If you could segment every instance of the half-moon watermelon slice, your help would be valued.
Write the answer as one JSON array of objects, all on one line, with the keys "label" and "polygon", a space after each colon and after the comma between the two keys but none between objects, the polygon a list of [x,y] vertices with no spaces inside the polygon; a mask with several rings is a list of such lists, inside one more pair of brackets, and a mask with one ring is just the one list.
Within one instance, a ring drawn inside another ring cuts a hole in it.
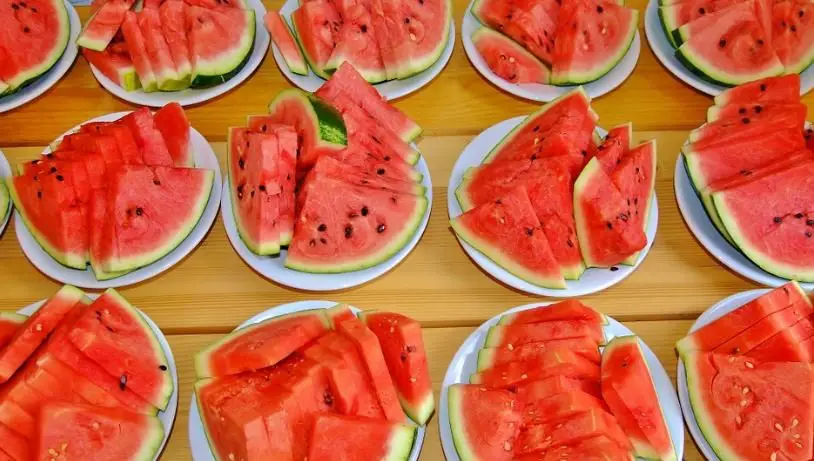
[{"label": "half-moon watermelon slice", "polygon": [[205,88],[225,82],[235,76],[244,66],[251,55],[255,39],[255,13],[254,9],[225,8],[208,9],[189,5],[186,11],[187,15],[189,52],[192,67],[191,86],[195,88]]},{"label": "half-moon watermelon slice", "polygon": [[814,5],[808,2],[787,0],[780,2],[775,2],[772,8],[772,44],[780,60],[785,67],[786,73],[796,74],[806,69],[814,60]]},{"label": "half-moon watermelon slice", "polygon": [[478,52],[484,59],[489,67],[495,74],[511,83],[535,83],[546,84],[549,79],[550,70],[533,55],[509,38],[486,27],[482,27],[473,33],[472,40]]},{"label": "half-moon watermelon slice", "polygon": [[[627,207],[626,213],[629,217],[629,221],[634,227],[638,226],[646,234],[649,214],[655,193],[655,181],[657,157],[656,140],[651,140],[634,148],[623,156],[620,163],[611,174],[611,179],[625,200]],[[636,252],[624,261],[623,264],[634,265],[640,253]]]}]

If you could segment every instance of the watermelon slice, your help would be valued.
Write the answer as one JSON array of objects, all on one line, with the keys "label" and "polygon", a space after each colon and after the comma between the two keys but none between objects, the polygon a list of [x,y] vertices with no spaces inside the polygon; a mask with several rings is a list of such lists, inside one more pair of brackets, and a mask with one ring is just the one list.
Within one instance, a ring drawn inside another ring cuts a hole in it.
[{"label": "watermelon slice", "polygon": [[600,371],[599,366],[567,349],[560,349],[548,351],[544,357],[525,362],[510,362],[473,374],[470,378],[470,383],[496,388],[512,388],[517,385],[557,376],[561,376],[581,380],[598,382],[600,378]]},{"label": "watermelon slice", "polygon": [[[513,358],[516,360],[505,360],[501,361],[497,360],[494,351],[499,348],[487,348],[481,349],[478,353],[477,371],[480,372],[496,368],[506,368],[501,366],[511,363],[515,366],[519,366],[521,362],[529,363],[533,363],[541,367],[545,367],[559,363],[561,359],[560,353],[563,352],[569,357],[573,354],[578,354],[577,349],[571,349],[566,347],[565,340],[560,340],[560,345],[555,345],[539,347],[539,344],[544,344],[544,342],[537,342],[526,344],[522,344],[516,347],[512,347],[511,352],[518,351],[518,354]],[[585,342],[590,342],[590,339],[584,338],[579,338]],[[537,349],[531,352],[533,347]],[[504,349],[508,350],[508,345]]]},{"label": "watermelon slice", "polygon": [[609,342],[603,354],[601,383],[603,396],[610,409],[632,444],[636,455],[648,459],[659,459],[665,461],[677,461],[676,453],[650,372],[637,336],[619,336]]},{"label": "watermelon slice", "polygon": [[734,355],[743,354],[747,353],[757,346],[780,332],[785,330],[812,313],[812,305],[805,300],[801,300],[788,307],[767,316],[756,323],[744,331],[731,338],[721,345],[714,349],[715,352]]},{"label": "watermelon slice", "polygon": [[608,325],[608,318],[603,314],[587,306],[578,300],[571,299],[547,305],[544,305],[524,310],[514,313],[503,315],[497,324],[501,325],[537,323],[563,320],[582,320],[603,325]]},{"label": "watermelon slice", "polygon": [[[564,420],[585,412],[593,410],[606,410],[607,408],[602,400],[598,398],[580,390],[569,390],[541,398],[533,393],[523,392],[518,392],[518,397],[522,405],[524,426],[529,427],[555,420]],[[526,388],[534,384],[531,383],[518,388]]]},{"label": "watermelon slice", "polygon": [[426,353],[422,336],[421,325],[417,322],[400,314],[368,311],[360,315],[362,321],[377,336],[389,372],[394,382],[403,409],[411,419],[421,426],[425,426],[435,409],[435,404]]},{"label": "watermelon slice", "polygon": [[269,367],[283,360],[296,350],[325,333],[328,329],[327,321],[322,310],[300,312],[272,318],[235,331],[196,354],[195,361],[196,374],[199,379],[210,377],[219,377]]},{"label": "watermelon slice", "polygon": [[[167,44],[179,81],[179,86],[184,87],[190,84],[192,72],[192,66],[189,48],[189,43],[186,32],[186,4],[181,1],[164,1],[159,8],[159,18],[161,26],[161,31]],[[173,157],[177,161],[179,158]]]},{"label": "watermelon slice", "polygon": [[587,337],[579,337],[536,342],[524,344],[517,346],[493,347],[481,349],[478,353],[478,370],[480,371],[513,361],[535,361],[553,349],[566,348],[595,363],[600,363],[601,357],[596,342]]},{"label": "watermelon slice", "polygon": [[811,354],[811,350],[800,344],[806,341],[814,335],[814,319],[810,316],[800,320],[788,328],[779,332],[745,354],[746,355],[760,361],[808,362],[814,362],[814,355]]},{"label": "watermelon slice", "polygon": [[814,415],[811,411],[814,377],[811,364],[782,362],[760,363],[748,357],[698,352],[683,357],[687,373],[687,384],[692,408],[704,436],[718,456],[722,459],[756,460],[761,459],[807,459],[812,456],[812,436],[814,432]]},{"label": "watermelon slice", "polygon": [[562,446],[573,445],[583,440],[598,437],[605,437],[617,444],[615,453],[625,453],[630,449],[630,444],[626,436],[612,415],[599,408],[592,408],[587,411],[561,420],[551,421],[525,427],[518,438],[516,454],[521,456]]},{"label": "watermelon slice", "polygon": [[301,50],[284,18],[276,11],[270,11],[266,13],[264,21],[275,45],[276,45],[289,69],[296,74],[304,75],[308,75],[308,68]]},{"label": "watermelon slice", "polygon": [[733,141],[770,132],[774,132],[792,129],[797,130],[805,123],[807,108],[803,103],[791,106],[785,105],[777,109],[770,106],[752,115],[746,115],[736,118],[726,119],[708,123],[690,132],[689,142],[700,148],[729,143]]},{"label": "watermelon slice", "polygon": [[772,9],[772,45],[785,68],[785,74],[797,74],[805,70],[814,60],[814,5],[804,1],[787,0],[780,2],[774,2]]},{"label": "watermelon slice", "polygon": [[138,14],[137,21],[142,34],[144,38],[150,64],[157,81],[158,89],[162,91],[174,91],[186,88],[189,84],[188,78],[184,78],[178,73],[162,29],[160,16],[158,8],[145,8]]},{"label": "watermelon slice", "polygon": [[587,338],[598,345],[605,345],[605,338],[602,325],[592,321],[578,320],[558,320],[539,323],[499,325],[490,328],[487,334],[484,347],[506,347],[510,345],[514,348],[521,345],[546,341],[580,338]]},{"label": "watermelon slice", "polygon": [[146,42],[138,23],[138,16],[133,11],[127,11],[121,26],[121,30],[131,59],[142,88],[146,92],[153,92],[158,90],[157,77],[152,67],[147,49]]},{"label": "watermelon slice", "polygon": [[344,63],[349,63],[367,81],[371,83],[380,83],[388,78],[378,45],[374,36],[371,13],[361,3],[342,9],[342,22],[335,34],[336,45],[323,68],[326,73],[332,74]]},{"label": "watermelon slice", "polygon": [[66,459],[151,459],[159,453],[164,437],[164,430],[160,420],[156,417],[88,406],[59,403],[51,403],[43,408],[38,430],[38,440],[32,447],[32,451],[36,453],[36,459],[52,459],[56,452],[58,457]]},{"label": "watermelon slice", "polygon": [[315,417],[313,436],[310,442],[308,455],[306,459],[329,459],[340,453],[351,459],[382,461],[402,459],[407,459],[411,452],[416,433],[416,427],[404,423],[380,421],[336,415],[323,414]]},{"label": "watermelon slice", "polygon": [[776,77],[769,77],[761,79],[726,90],[714,98],[715,106],[723,108],[733,105],[753,102],[766,104],[771,103],[798,103],[800,95],[800,76],[795,74]]},{"label": "watermelon slice", "polygon": [[[648,219],[655,194],[655,181],[657,158],[656,140],[652,140],[636,147],[624,155],[618,166],[611,172],[611,180],[622,195],[627,205],[626,213],[629,218],[629,223],[634,227],[639,227],[643,232],[647,232]],[[628,257],[622,264],[634,265],[638,259],[639,253],[637,252]]]},{"label": "watermelon slice", "polygon": [[[53,387],[51,380],[56,383],[65,388],[67,392],[79,397],[90,405],[106,408],[120,408],[130,410],[109,393],[63,363],[51,354],[45,354],[37,358],[36,363],[37,369],[45,372],[50,379],[42,383],[50,388]],[[154,415],[154,408],[152,412]]]},{"label": "watermelon slice", "polygon": [[659,17],[667,38],[675,48],[678,46],[673,36],[673,31],[686,24],[700,18],[724,9],[737,3],[739,0],[686,0],[672,3],[667,5],[663,5],[659,7]]},{"label": "watermelon slice", "polygon": [[[646,246],[647,238],[641,221],[637,221],[635,215],[629,214],[632,210],[627,204],[627,200],[611,179],[603,170],[598,160],[594,157],[582,171],[574,186],[574,202],[576,229],[580,247],[586,267],[607,267],[626,262]],[[654,175],[655,164],[642,161],[641,165],[647,165],[653,168],[650,181]],[[652,152],[651,163],[655,157],[655,152]],[[644,194],[640,201],[648,200]],[[652,184],[648,188],[652,193]],[[635,182],[630,188],[636,187]]]},{"label": "watermelon slice", "polygon": [[793,112],[800,103],[788,102],[773,103],[751,102],[733,103],[726,106],[711,106],[707,112],[707,122],[711,123],[723,120],[742,120],[743,117],[753,117],[758,116],[765,111],[775,113],[782,112],[787,109]]},{"label": "watermelon slice", "polygon": [[552,253],[551,248],[530,201],[525,187],[521,186],[508,192],[491,202],[483,204],[451,220],[451,226],[459,237],[512,274],[528,282],[542,287],[555,288],[566,288],[559,264]]},{"label": "watermelon slice", "polygon": [[166,166],[172,166],[174,163],[168,149],[167,144],[157,126],[154,118],[150,110],[146,108],[141,108],[123,117],[117,122],[129,129],[142,155],[142,162],[147,165]]},{"label": "watermelon slice", "polygon": [[81,52],[87,61],[115,83],[128,91],[133,91],[140,88],[141,84],[126,44],[122,42],[113,42],[104,51],[100,52],[86,48],[82,48]]},{"label": "watermelon slice", "polygon": [[553,2],[507,2],[492,0],[477,0],[472,7],[472,12],[479,21],[488,27],[504,34],[530,51],[530,53],[549,65],[552,60],[555,32],[560,6]]},{"label": "watermelon slice", "polygon": [[744,0],[746,1],[736,2],[715,12],[712,12],[694,20],[690,21],[671,31],[671,40],[677,47],[681,45],[697,34],[711,27],[715,27],[720,21],[728,21],[729,24],[734,24],[740,22],[750,22],[757,19],[756,0]]},{"label": "watermelon slice", "polygon": [[315,74],[325,79],[329,78],[325,68],[336,46],[336,35],[342,21],[334,4],[326,0],[315,0],[313,1],[305,2],[291,14],[294,31],[302,50],[305,59]]},{"label": "watermelon slice", "polygon": [[526,402],[539,401],[556,395],[572,393],[579,391],[589,395],[598,399],[602,398],[599,382],[584,381],[562,376],[554,376],[544,379],[532,381],[516,387],[516,391],[519,401]]},{"label": "watermelon slice", "polygon": [[17,461],[30,459],[30,449],[28,445],[28,441],[24,438],[4,425],[0,423],[0,439],[2,439],[4,443],[0,452],[0,459],[3,459],[3,455],[7,456],[8,461]]},{"label": "watermelon slice", "polygon": [[189,45],[189,53],[192,66],[191,86],[195,88],[205,88],[228,81],[244,67],[253,49],[255,37],[255,11],[251,9],[231,8],[218,8],[210,9],[190,5],[186,10],[187,37]]},{"label": "watermelon slice", "polygon": [[85,25],[81,33],[77,39],[77,44],[85,48],[103,53],[118,32],[124,20],[125,14],[133,5],[133,0],[108,0],[97,10],[94,13]]},{"label": "watermelon slice", "polygon": [[50,299],[41,307],[16,331],[14,335],[0,351],[0,383],[7,381],[14,373],[27,360],[67,314],[73,309],[84,295],[82,291],[66,284]]},{"label": "watermelon slice", "polygon": [[6,345],[12,339],[14,335],[26,321],[27,317],[22,315],[10,312],[0,312],[0,348]]},{"label": "watermelon slice", "polygon": [[612,128],[608,133],[601,144],[597,148],[596,158],[598,159],[604,171],[610,174],[621,163],[621,159],[632,147],[632,123],[628,123]]},{"label": "watermelon slice", "polygon": [[[321,157],[309,174],[309,181],[318,180],[321,176],[337,180],[343,180],[352,184],[374,189],[383,189],[393,192],[423,196],[426,192],[426,187],[414,181],[394,177],[387,174],[388,170],[369,172],[353,165],[342,162],[332,157]],[[304,187],[300,190],[298,198],[304,199],[303,194],[307,193],[307,186],[310,182],[306,182]]]},{"label": "watermelon slice", "polygon": [[504,390],[489,389],[478,385],[455,384],[448,387],[449,418],[455,449],[461,459],[472,460],[509,461],[514,458],[513,453],[522,420],[522,415],[514,393]]},{"label": "watermelon slice", "polygon": [[[191,129],[190,124],[181,105],[175,102],[171,102],[160,109],[154,114],[155,125],[161,134],[165,142],[168,151],[174,162],[175,166],[184,167],[193,167],[195,163],[194,154],[190,145],[190,135]],[[164,3],[168,5],[184,3],[173,1]]]},{"label": "watermelon slice", "polygon": [[472,34],[472,41],[478,52],[484,59],[492,72],[508,82],[517,84],[530,83],[537,83],[544,84],[548,83],[550,76],[550,71],[544,64],[514,41],[505,36],[485,27],[481,27]]},{"label": "watermelon slice", "polygon": [[[395,58],[398,63],[399,70],[398,77],[402,79],[421,73],[437,62],[447,47],[452,23],[452,6],[450,0],[404,0],[395,4],[401,3],[400,7],[384,8],[384,14],[390,24],[394,24],[401,29],[391,35],[389,42],[394,49]],[[406,65],[403,60],[409,56]],[[388,4],[389,0],[382,0]]]}]

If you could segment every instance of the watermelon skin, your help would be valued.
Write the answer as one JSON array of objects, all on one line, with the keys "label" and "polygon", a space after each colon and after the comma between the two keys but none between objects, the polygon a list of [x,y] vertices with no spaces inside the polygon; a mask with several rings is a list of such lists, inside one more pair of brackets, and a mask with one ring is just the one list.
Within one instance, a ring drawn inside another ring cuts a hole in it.
[{"label": "watermelon skin", "polygon": [[622,336],[615,338],[609,342],[603,354],[601,386],[605,401],[632,443],[637,456],[665,461],[677,461],[676,453],[646,360],[637,336]]},{"label": "watermelon skin", "polygon": [[55,450],[64,459],[102,460],[119,459],[150,460],[158,454],[164,438],[163,426],[157,417],[81,405],[75,405],[60,403],[52,403],[43,407],[37,441],[32,448],[37,460],[51,459]]},{"label": "watermelon skin", "polygon": [[77,304],[84,295],[82,291],[74,287],[67,285],[62,288],[40,308],[16,331],[14,335],[0,351],[0,383],[7,381],[23,364],[43,342],[62,320]]},{"label": "watermelon skin", "polygon": [[133,11],[127,11],[123,20],[121,28],[129,54],[131,58],[142,89],[146,92],[154,92],[158,90],[158,82],[150,61],[144,37],[138,23],[138,16]]},{"label": "watermelon skin", "polygon": [[293,73],[301,75],[308,75],[308,68],[301,50],[288,25],[283,17],[276,11],[268,11],[265,17],[264,21],[275,44],[280,51],[286,64]]},{"label": "watermelon skin", "polygon": [[141,88],[141,84],[132,61],[126,45],[122,42],[112,43],[102,52],[95,51],[87,48],[82,48],[81,53],[89,63],[101,71],[104,75],[123,88],[128,91],[134,91]]},{"label": "watermelon skin", "polygon": [[809,67],[814,60],[814,19],[814,6],[807,2],[787,0],[782,2],[775,2],[772,6],[772,45],[785,68],[785,72],[791,74],[797,74]]},{"label": "watermelon skin", "polygon": [[[812,455],[812,427],[814,416],[811,412],[813,375],[811,364],[783,362],[762,363],[747,357],[698,352],[683,357],[687,373],[687,381],[691,404],[701,431],[718,456],[723,459],[755,460],[773,457],[788,459],[809,459]],[[767,421],[778,422],[780,430]]]},{"label": "watermelon skin", "polygon": [[494,73],[508,82],[517,84],[530,83],[547,84],[550,72],[546,66],[534,56],[510,39],[488,28],[482,27],[473,33],[472,40],[479,53],[484,59],[489,67]]},{"label": "watermelon skin", "polygon": [[0,312],[0,348],[6,345],[25,322],[27,317],[22,315],[10,312]]},{"label": "watermelon skin", "polygon": [[84,27],[77,40],[77,44],[82,47],[99,52],[103,52],[113,39],[118,32],[124,20],[125,14],[133,5],[133,0],[108,0],[99,9],[95,11]]},{"label": "watermelon skin", "polygon": [[743,84],[726,90],[714,98],[715,106],[723,108],[734,104],[755,103],[798,103],[800,100],[800,76],[796,74],[764,78],[752,82]]},{"label": "watermelon skin", "polygon": [[419,425],[425,426],[435,410],[435,404],[427,357],[422,335],[421,324],[400,314],[368,311],[360,314],[360,318],[377,337],[382,349],[386,364],[397,390],[400,403],[409,417]]},{"label": "watermelon skin", "polygon": [[340,453],[349,459],[354,459],[375,461],[379,460],[383,461],[409,459],[416,433],[416,427],[409,424],[394,422],[375,421],[367,419],[335,415],[323,414],[315,418],[313,434],[309,444],[310,448],[306,459],[329,459]]},{"label": "watermelon skin", "polygon": [[277,317],[245,327],[230,334],[196,354],[195,361],[196,374],[199,379],[232,375],[247,371],[256,370],[274,365],[284,359],[296,350],[325,333],[329,326],[322,310],[311,310]]},{"label": "watermelon skin", "polygon": [[[611,179],[624,198],[627,205],[626,213],[633,227],[637,226],[646,234],[649,219],[649,215],[655,194],[655,181],[657,161],[657,149],[655,140],[651,140],[636,147],[625,154],[616,168],[611,174]],[[635,265],[640,253],[636,252],[626,259],[621,264]]]},{"label": "watermelon skin", "polygon": [[468,461],[509,461],[513,459],[513,448],[520,429],[522,416],[514,394],[505,390],[488,389],[478,385],[455,384],[448,387],[449,419],[455,447],[460,459]]},{"label": "watermelon skin", "polygon": [[220,8],[210,9],[191,5],[186,8],[186,24],[190,25],[187,35],[192,72],[190,87],[195,88],[205,88],[226,82],[237,74],[245,65],[251,54],[255,39],[255,11],[251,9],[231,8]]},{"label": "watermelon skin", "polygon": [[[168,151],[176,167],[194,167],[195,164],[194,155],[190,145],[190,138],[191,126],[182,106],[175,102],[171,102],[160,109],[154,114],[155,125],[161,134],[165,142]],[[164,5],[182,4],[181,2],[171,1]]]}]

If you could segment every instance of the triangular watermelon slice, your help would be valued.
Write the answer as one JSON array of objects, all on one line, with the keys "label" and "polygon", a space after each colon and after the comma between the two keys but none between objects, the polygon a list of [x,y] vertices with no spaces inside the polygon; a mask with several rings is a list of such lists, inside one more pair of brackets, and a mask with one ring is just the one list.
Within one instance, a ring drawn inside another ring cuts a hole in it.
[{"label": "triangular watermelon slice", "polygon": [[632,125],[629,121],[628,123],[615,127],[609,131],[602,143],[598,146],[596,155],[603,169],[609,173],[616,169],[621,162],[621,158],[632,148]]},{"label": "triangular watermelon slice", "polygon": [[[160,109],[154,114],[155,125],[161,134],[165,142],[168,151],[174,162],[175,166],[182,167],[192,167],[195,165],[194,154],[191,148],[190,141],[191,126],[181,105],[175,102],[171,102]],[[170,4],[183,3],[171,1],[165,4]]]},{"label": "triangular watermelon slice", "polygon": [[165,1],[160,4],[159,11],[159,15],[162,33],[166,42],[180,82],[180,87],[185,87],[191,83],[192,67],[188,37],[186,31],[186,12],[187,6],[185,2],[181,1]]},{"label": "triangular watermelon slice", "polygon": [[[655,181],[657,157],[656,140],[652,140],[634,148],[624,155],[621,161],[611,174],[611,179],[623,197],[627,206],[626,212],[629,217],[630,224],[634,227],[639,227],[645,234],[647,231],[648,219],[655,194]],[[640,253],[636,252],[622,262],[628,265],[634,265]]]},{"label": "triangular watermelon slice", "polygon": [[774,2],[771,12],[772,20],[772,44],[780,60],[785,67],[786,73],[791,74],[797,74],[805,70],[814,60],[814,9],[814,5],[805,1],[786,0],[781,2]]},{"label": "triangular watermelon slice", "polygon": [[124,19],[126,12],[133,6],[133,0],[107,0],[93,15],[87,22],[77,40],[77,44],[82,47],[99,52],[104,51],[118,32]]}]

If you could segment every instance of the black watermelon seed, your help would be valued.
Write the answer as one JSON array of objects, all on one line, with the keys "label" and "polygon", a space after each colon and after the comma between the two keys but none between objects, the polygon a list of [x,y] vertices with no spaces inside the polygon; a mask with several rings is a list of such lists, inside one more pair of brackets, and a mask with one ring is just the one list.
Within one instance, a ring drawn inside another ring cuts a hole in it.
[{"label": "black watermelon seed", "polygon": [[500,205],[502,204],[502,200],[499,199],[495,201],[495,204]]},{"label": "black watermelon seed", "polygon": [[369,211],[367,207],[363,207],[361,210],[362,217],[363,216],[367,216],[369,212]]},{"label": "black watermelon seed", "polygon": [[38,181],[38,175],[34,175],[33,178],[34,181]]},{"label": "black watermelon seed", "polygon": [[314,247],[316,245],[316,241],[313,239],[312,238],[309,242],[309,246],[312,247]]},{"label": "black watermelon seed", "polygon": [[168,369],[166,365],[160,365],[159,368],[160,370],[165,371]]},{"label": "black watermelon seed", "polygon": [[364,33],[368,32],[367,31],[367,26],[363,24],[361,27],[361,31]]},{"label": "black watermelon seed", "polygon": [[758,105],[757,107],[756,105],[754,109],[755,113],[761,113],[762,111],[762,106]]},{"label": "black watermelon seed", "polygon": [[533,129],[533,132],[535,132],[539,131],[540,127],[538,124],[537,127],[536,125]]},{"label": "black watermelon seed", "polygon": [[532,154],[531,159],[530,157],[531,161],[535,161],[537,159],[537,155],[536,154]]},{"label": "black watermelon seed", "polygon": [[397,202],[397,198],[395,196],[391,196],[390,199],[392,203],[396,204]]},{"label": "black watermelon seed", "polygon": [[809,219],[806,221],[806,225],[810,226],[814,226],[814,219]]},{"label": "black watermelon seed", "polygon": [[42,191],[38,191],[37,194],[38,199],[41,199],[42,197]]},{"label": "black watermelon seed", "polygon": [[794,215],[795,218],[800,219],[804,217],[803,213],[798,213]]},{"label": "black watermelon seed", "polygon": [[610,269],[613,273],[614,272],[619,270],[619,268],[615,266],[611,266]]},{"label": "black watermelon seed", "polygon": [[364,179],[359,182],[363,185],[367,185],[369,182],[368,180]]},{"label": "black watermelon seed", "polygon": [[698,9],[699,13],[700,14],[702,15],[706,13],[705,8],[702,7]]},{"label": "black watermelon seed", "polygon": [[572,248],[574,247],[573,241],[570,239],[569,238],[566,242],[567,245]]},{"label": "black watermelon seed", "polygon": [[30,28],[27,26],[26,25],[23,29],[24,34],[25,33],[29,33],[30,32]]},{"label": "black watermelon seed", "polygon": [[157,186],[161,185],[161,184],[160,180],[156,179],[153,180],[154,185],[158,185]]},{"label": "black watermelon seed", "polygon": [[375,136],[371,136],[371,139],[378,144],[381,144],[381,141]]},{"label": "black watermelon seed", "polygon": [[750,119],[748,118],[743,118],[742,121],[743,124],[748,124],[750,123]]},{"label": "black watermelon seed", "polygon": [[602,6],[597,6],[596,8],[597,12],[601,14],[604,10]]},{"label": "black watermelon seed", "polygon": [[380,224],[377,228],[377,232],[379,233],[383,233],[384,232],[386,228],[385,224]]},{"label": "black watermelon seed", "polygon": [[141,207],[137,207],[135,211],[136,216],[142,216],[143,214],[143,209]]},{"label": "black watermelon seed", "polygon": [[317,230],[321,232],[325,232],[327,229],[327,228],[326,224],[323,223],[318,226]]},{"label": "black watermelon seed", "polygon": [[13,10],[18,10],[19,8],[19,7],[16,3],[12,3],[11,7],[12,7]]},{"label": "black watermelon seed", "polygon": [[766,84],[761,84],[760,87],[760,91],[766,91],[767,87]]},{"label": "black watermelon seed", "polygon": [[758,39],[756,42],[758,46],[762,46],[764,45],[764,41],[762,39]]},{"label": "black watermelon seed", "polygon": [[388,155],[384,157],[385,162],[386,161],[390,161],[391,157]]},{"label": "black watermelon seed", "polygon": [[528,236],[533,236],[534,232],[534,229],[532,228],[526,228],[525,231]]},{"label": "black watermelon seed", "polygon": [[627,214],[626,213],[622,213],[619,215],[619,219],[621,219],[623,221],[627,222],[628,220],[629,219]]},{"label": "black watermelon seed", "polygon": [[65,178],[61,175],[57,175],[56,178],[58,181],[62,182],[64,179]]},{"label": "black watermelon seed", "polygon": [[119,386],[120,390],[124,391],[126,389],[127,379],[126,375],[121,375],[120,377]]},{"label": "black watermelon seed", "polygon": [[379,168],[377,171],[378,176],[379,175],[383,175],[385,174],[385,170],[383,168]]},{"label": "black watermelon seed", "polygon": [[792,32],[796,32],[797,30],[797,29],[796,25],[791,25],[791,27],[790,28]]},{"label": "black watermelon seed", "polygon": [[266,186],[264,185],[260,185],[259,188],[259,190],[265,192],[266,190]]},{"label": "black watermelon seed", "polygon": [[404,20],[405,24],[409,24],[410,23],[410,19],[411,18],[407,17]]},{"label": "black watermelon seed", "polygon": [[746,114],[747,110],[746,108],[742,107],[741,107],[738,112],[742,115]]},{"label": "black watermelon seed", "polygon": [[634,205],[638,205],[638,197],[635,197],[634,200]]},{"label": "black watermelon seed", "polygon": [[253,198],[255,195],[256,191],[254,190],[252,190],[250,194],[251,197]]},{"label": "black watermelon seed", "polygon": [[726,41],[725,39],[721,39],[719,42],[719,47],[724,48],[726,45]]},{"label": "black watermelon seed", "polygon": [[812,232],[808,231],[806,231],[805,234],[806,237],[811,238],[812,236]]},{"label": "black watermelon seed", "polygon": [[740,174],[744,176],[747,176],[752,174],[752,171],[750,170],[744,169],[740,171]]},{"label": "black watermelon seed", "polygon": [[291,178],[290,174],[287,174],[286,179],[286,180],[290,181],[291,179]]},{"label": "black watermelon seed", "polygon": [[611,222],[607,222],[606,225],[608,229],[612,229],[612,227],[613,227]]},{"label": "black watermelon seed", "polygon": [[351,237],[353,232],[353,228],[352,225],[348,224],[347,224],[344,229],[344,232],[345,238],[349,238]]},{"label": "black watermelon seed", "polygon": [[583,157],[587,156],[587,151],[585,150],[583,150],[582,149],[581,154]]},{"label": "black watermelon seed", "polygon": [[55,173],[57,170],[57,168],[52,166],[50,169],[50,173]]},{"label": "black watermelon seed", "polygon": [[798,17],[802,18],[804,15],[804,10],[799,10],[798,15]]},{"label": "black watermelon seed", "polygon": [[240,158],[238,163],[239,165],[239,167],[242,171],[245,167],[245,163],[244,159]]},{"label": "black watermelon seed", "polygon": [[327,240],[324,238],[320,238],[319,241],[323,244],[327,244]]},{"label": "black watermelon seed", "polygon": [[773,217],[775,218],[773,219],[775,223],[780,223],[782,222],[782,218],[778,216],[777,217]]},{"label": "black watermelon seed", "polygon": [[39,11],[35,8],[31,8],[31,10],[33,13],[37,13]]}]

